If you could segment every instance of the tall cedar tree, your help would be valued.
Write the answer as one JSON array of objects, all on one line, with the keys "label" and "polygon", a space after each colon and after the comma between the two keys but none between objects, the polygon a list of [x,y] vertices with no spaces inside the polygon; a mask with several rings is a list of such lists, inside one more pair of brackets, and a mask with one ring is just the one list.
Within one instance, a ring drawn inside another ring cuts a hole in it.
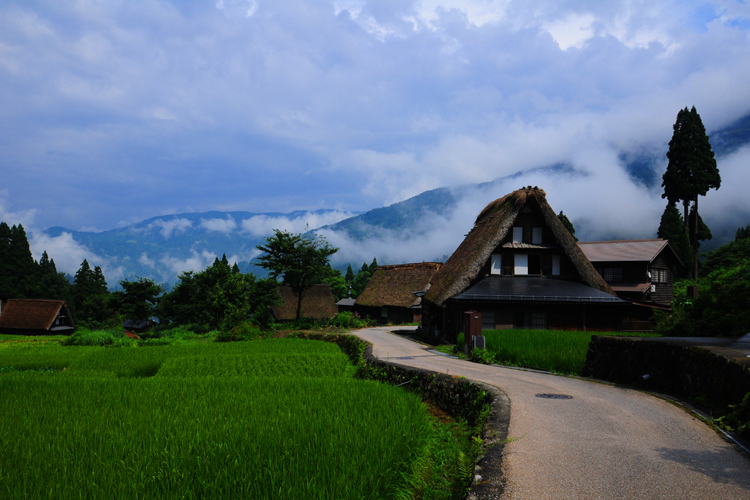
[{"label": "tall cedar tree", "polygon": [[573,224],[567,216],[561,210],[558,216],[558,218],[571,235],[576,242],[579,239],[575,235],[576,231]]},{"label": "tall cedar tree", "polygon": [[283,277],[283,283],[289,285],[298,298],[296,313],[297,321],[301,319],[302,300],[304,292],[316,284],[322,282],[330,256],[337,252],[338,248],[332,247],[324,237],[318,235],[293,233],[276,229],[273,236],[265,238],[265,244],[256,246],[263,253],[258,259],[260,266],[270,271],[270,276],[274,278]]},{"label": "tall cedar tree", "polygon": [[712,149],[702,121],[694,106],[689,111],[686,107],[678,113],[673,129],[673,134],[667,154],[669,161],[667,169],[663,176],[663,198],[667,198],[670,203],[682,202],[685,231],[689,233],[693,248],[693,277],[698,276],[699,217],[695,217],[693,223],[688,230],[690,204],[698,214],[698,196],[705,196],[708,189],[719,189],[721,180]]},{"label": "tall cedar tree", "polygon": [[685,226],[683,218],[678,208],[672,203],[668,203],[661,217],[660,224],[657,233],[658,237],[669,241],[682,262],[682,267],[679,274],[684,276],[686,271],[691,268],[692,258],[692,250],[688,235],[685,231]]}]

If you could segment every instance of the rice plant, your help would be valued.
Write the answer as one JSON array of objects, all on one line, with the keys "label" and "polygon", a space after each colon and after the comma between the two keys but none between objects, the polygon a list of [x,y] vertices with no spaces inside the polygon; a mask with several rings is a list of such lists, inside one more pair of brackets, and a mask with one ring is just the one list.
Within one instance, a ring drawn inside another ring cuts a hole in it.
[{"label": "rice plant", "polygon": [[[0,348],[0,366],[19,367],[0,375],[0,498],[28,499],[49,498],[142,498],[365,499],[388,498],[403,490],[405,473],[423,452],[434,426],[420,398],[393,387],[347,377],[346,357],[334,344],[296,339],[281,339],[252,342],[182,344],[163,347],[87,347],[39,346],[32,348]],[[33,371],[33,367],[54,365],[56,371]]]},{"label": "rice plant", "polygon": [[[628,335],[623,333],[611,332],[595,332],[548,330],[490,330],[482,332],[486,339],[486,348],[494,357],[495,362],[507,365],[538,368],[566,374],[580,374],[583,369],[588,348],[592,335]],[[650,335],[648,334],[629,334],[633,335]]]}]

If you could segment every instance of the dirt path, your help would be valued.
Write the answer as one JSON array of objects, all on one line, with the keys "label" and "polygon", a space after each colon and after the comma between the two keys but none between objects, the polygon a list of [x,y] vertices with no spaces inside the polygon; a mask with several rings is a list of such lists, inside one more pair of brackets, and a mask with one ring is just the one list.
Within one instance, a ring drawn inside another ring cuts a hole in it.
[{"label": "dirt path", "polygon": [[[496,386],[508,395],[511,405],[510,438],[515,440],[506,445],[502,468],[507,481],[504,499],[736,499],[750,500],[750,461],[722,439],[715,431],[680,408],[655,397],[636,391],[588,381],[508,368],[481,365],[431,353],[427,347],[389,333],[388,328],[373,328],[353,333],[374,345],[373,354],[382,360],[469,378]],[[568,399],[545,399],[538,394],[558,394],[572,397]]]}]

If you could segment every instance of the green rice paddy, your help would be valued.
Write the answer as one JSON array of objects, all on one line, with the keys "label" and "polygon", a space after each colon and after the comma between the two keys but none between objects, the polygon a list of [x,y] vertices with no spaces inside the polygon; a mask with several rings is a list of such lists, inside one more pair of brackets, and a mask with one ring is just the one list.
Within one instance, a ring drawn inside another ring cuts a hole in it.
[{"label": "green rice paddy", "polygon": [[492,355],[495,363],[509,365],[543,369],[565,374],[582,374],[590,341],[593,335],[622,335],[655,336],[651,334],[630,334],[615,332],[594,332],[551,330],[489,330],[482,332],[486,340],[486,350]]},{"label": "green rice paddy", "polygon": [[171,499],[176,498],[289,499],[377,499],[398,497],[413,466],[431,439],[432,422],[420,398],[388,385],[352,378],[347,358],[334,344],[296,339],[231,343],[192,343],[161,347],[64,347],[56,342],[0,342],[0,498],[27,499]]}]

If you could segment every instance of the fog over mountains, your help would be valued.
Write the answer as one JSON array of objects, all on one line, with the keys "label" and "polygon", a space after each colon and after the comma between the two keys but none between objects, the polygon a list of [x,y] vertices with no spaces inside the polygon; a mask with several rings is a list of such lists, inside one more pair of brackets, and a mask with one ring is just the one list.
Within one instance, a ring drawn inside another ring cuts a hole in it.
[{"label": "fog over mountains", "polygon": [[[110,287],[115,287],[119,280],[146,277],[161,283],[173,284],[181,272],[202,269],[224,254],[244,271],[259,272],[251,263],[260,252],[255,248],[277,228],[297,232],[313,231],[324,236],[341,250],[331,259],[334,266],[344,268],[350,262],[355,269],[375,258],[382,264],[445,260],[455,249],[472,226],[477,215],[487,203],[523,186],[534,185],[545,189],[554,211],[563,211],[572,219],[581,240],[655,237],[661,214],[667,204],[661,197],[661,175],[666,167],[665,146],[658,150],[637,147],[619,154],[614,166],[593,168],[586,164],[560,163],[544,166],[496,179],[490,182],[429,190],[404,201],[363,213],[354,213],[335,210],[299,211],[288,213],[214,212],[176,214],[156,217],[124,227],[102,232],[75,231],[59,227],[31,233],[30,242],[35,259],[45,250],[55,261],[59,270],[73,275],[85,257],[91,265],[101,266]],[[750,206],[745,195],[748,160],[750,156],[750,114],[710,135],[722,177],[722,187],[701,200],[701,215],[713,232],[714,239],[704,244],[703,249],[713,248],[730,240],[737,228],[750,223]]]}]

